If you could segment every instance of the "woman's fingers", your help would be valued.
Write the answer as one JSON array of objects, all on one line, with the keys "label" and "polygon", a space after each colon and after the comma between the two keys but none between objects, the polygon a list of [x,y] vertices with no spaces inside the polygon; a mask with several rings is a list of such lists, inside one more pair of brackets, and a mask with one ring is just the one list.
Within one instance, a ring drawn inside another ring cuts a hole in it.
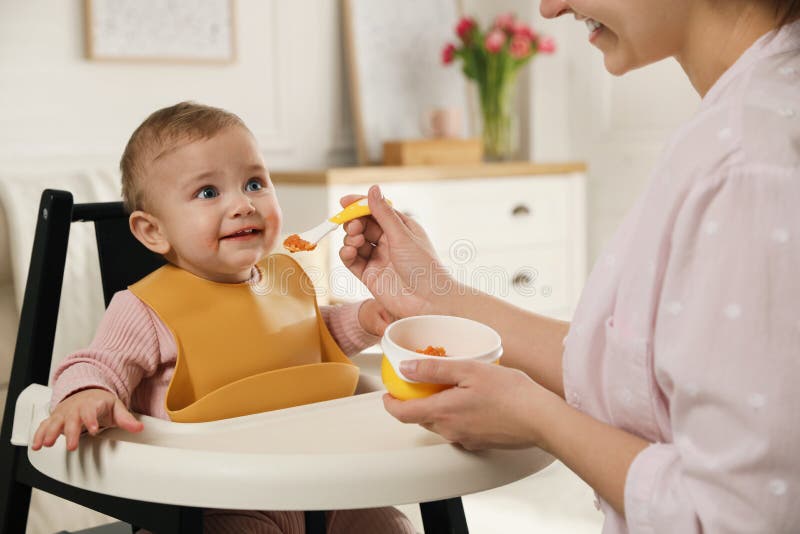
[{"label": "woman's fingers", "polygon": [[366,216],[345,223],[345,231],[348,236],[356,237],[360,235],[364,237],[365,241],[376,244],[384,233],[383,230],[377,222],[371,216]]},{"label": "woman's fingers", "polygon": [[479,369],[477,366],[482,365],[489,365],[471,361],[463,361],[449,360],[446,358],[433,358],[429,359],[408,360],[401,362],[400,372],[407,378],[421,382],[451,385],[457,385],[464,380],[471,374]]},{"label": "woman's fingers", "polygon": [[343,265],[349,269],[349,270],[361,280],[367,262],[364,258],[360,257],[356,248],[351,246],[343,246],[339,252],[340,259],[342,260]]},{"label": "woman's fingers", "polygon": [[[369,188],[368,197],[369,206],[373,217],[380,227],[390,240],[398,239],[406,235],[407,228],[398,214],[388,203],[381,193],[379,186],[374,185]],[[369,227],[365,232],[367,239],[376,243],[378,239],[372,240],[369,234]]]},{"label": "woman's fingers", "polygon": [[364,195],[354,194],[350,194],[340,198],[340,204],[343,208],[365,197]]},{"label": "woman's fingers", "polygon": [[394,417],[403,423],[420,424],[432,430],[431,414],[435,412],[431,405],[432,401],[431,397],[422,399],[400,400],[387,393],[383,397],[384,408]]}]

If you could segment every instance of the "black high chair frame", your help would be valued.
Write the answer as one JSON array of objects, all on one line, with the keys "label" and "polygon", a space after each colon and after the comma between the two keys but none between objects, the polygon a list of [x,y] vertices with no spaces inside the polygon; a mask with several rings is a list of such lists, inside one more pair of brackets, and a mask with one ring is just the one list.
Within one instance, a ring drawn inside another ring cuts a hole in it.
[{"label": "black high chair frame", "polygon": [[[130,232],[127,215],[121,202],[73,204],[72,193],[48,189],[42,193],[7,397],[0,436],[0,534],[25,533],[32,488],[36,488],[116,518],[133,526],[160,533],[202,533],[202,508],[155,503],[116,497],[86,490],[57,481],[36,470],[27,457],[27,447],[15,446],[10,443],[16,399],[29,384],[48,384],[70,229],[73,222],[94,222],[104,298],[106,307],[116,291],[122,290],[165,263],[163,258],[145,248]],[[425,532],[429,534],[467,534],[468,530],[460,496],[448,499],[420,504]],[[305,515],[306,533],[311,534],[325,533],[325,511],[307,511]]]}]

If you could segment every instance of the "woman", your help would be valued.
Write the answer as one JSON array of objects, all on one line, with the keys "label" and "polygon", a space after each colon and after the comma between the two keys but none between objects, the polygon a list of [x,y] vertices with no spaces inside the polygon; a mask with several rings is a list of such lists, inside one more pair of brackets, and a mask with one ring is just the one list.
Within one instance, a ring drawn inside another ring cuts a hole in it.
[{"label": "woman", "polygon": [[[375,186],[368,196],[374,217],[349,223],[340,258],[397,317],[428,313],[461,315],[489,324],[503,336],[503,367],[452,361],[413,362],[401,370],[410,379],[456,385],[430,398],[403,402],[386,395],[385,408],[401,421],[420,424],[469,449],[538,446],[553,454],[595,489],[606,517],[604,532],[800,532],[800,427],[797,423],[800,395],[800,127],[800,0],[542,0],[543,16],[572,15],[589,26],[591,43],[602,51],[607,69],[617,75],[668,57],[676,57],[703,100],[699,113],[669,143],[646,191],[629,213],[591,274],[571,325],[527,312],[490,296],[440,288],[456,287],[437,258],[421,226],[388,207]],[[380,289],[399,284],[412,291],[390,294]]]}]

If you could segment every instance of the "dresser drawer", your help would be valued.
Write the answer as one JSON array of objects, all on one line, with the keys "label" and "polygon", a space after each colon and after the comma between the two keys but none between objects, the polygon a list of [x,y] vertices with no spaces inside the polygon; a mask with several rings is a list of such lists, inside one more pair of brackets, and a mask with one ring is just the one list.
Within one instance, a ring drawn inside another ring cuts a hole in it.
[{"label": "dresser drawer", "polygon": [[542,178],[535,179],[495,178],[490,181],[474,180],[455,180],[427,184],[424,189],[411,196],[396,191],[392,198],[401,209],[414,215],[429,231],[432,240],[437,248],[447,248],[457,241],[467,239],[484,249],[502,250],[522,245],[562,242],[566,238],[568,182],[562,178]]},{"label": "dresser drawer", "polygon": [[[427,232],[439,256],[458,280],[531,311],[563,318],[574,309],[583,279],[583,178],[581,174],[500,177],[381,183],[382,191],[394,204],[395,208],[413,217]],[[349,301],[367,297],[369,293],[341,264],[337,254],[344,233],[339,229],[330,239],[330,287],[334,301]],[[366,193],[367,185],[333,184],[328,189],[329,212],[333,213],[339,206],[338,198],[347,193]]]},{"label": "dresser drawer", "polygon": [[568,274],[570,270],[567,251],[563,245],[550,247],[529,247],[500,252],[474,252],[466,247],[452,249],[450,255],[440,257],[458,281],[529,310],[545,314],[573,306],[573,289],[570,284]]}]

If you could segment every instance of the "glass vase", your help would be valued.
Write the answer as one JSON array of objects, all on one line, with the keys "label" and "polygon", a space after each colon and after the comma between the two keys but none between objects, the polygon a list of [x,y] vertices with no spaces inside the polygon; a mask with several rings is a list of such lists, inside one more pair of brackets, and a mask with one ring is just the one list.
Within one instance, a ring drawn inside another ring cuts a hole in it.
[{"label": "glass vase", "polygon": [[516,88],[516,77],[507,77],[502,83],[498,84],[485,83],[479,84],[478,90],[480,101],[480,114],[484,159],[488,161],[507,161],[515,158],[518,147],[517,117],[514,108]]}]

